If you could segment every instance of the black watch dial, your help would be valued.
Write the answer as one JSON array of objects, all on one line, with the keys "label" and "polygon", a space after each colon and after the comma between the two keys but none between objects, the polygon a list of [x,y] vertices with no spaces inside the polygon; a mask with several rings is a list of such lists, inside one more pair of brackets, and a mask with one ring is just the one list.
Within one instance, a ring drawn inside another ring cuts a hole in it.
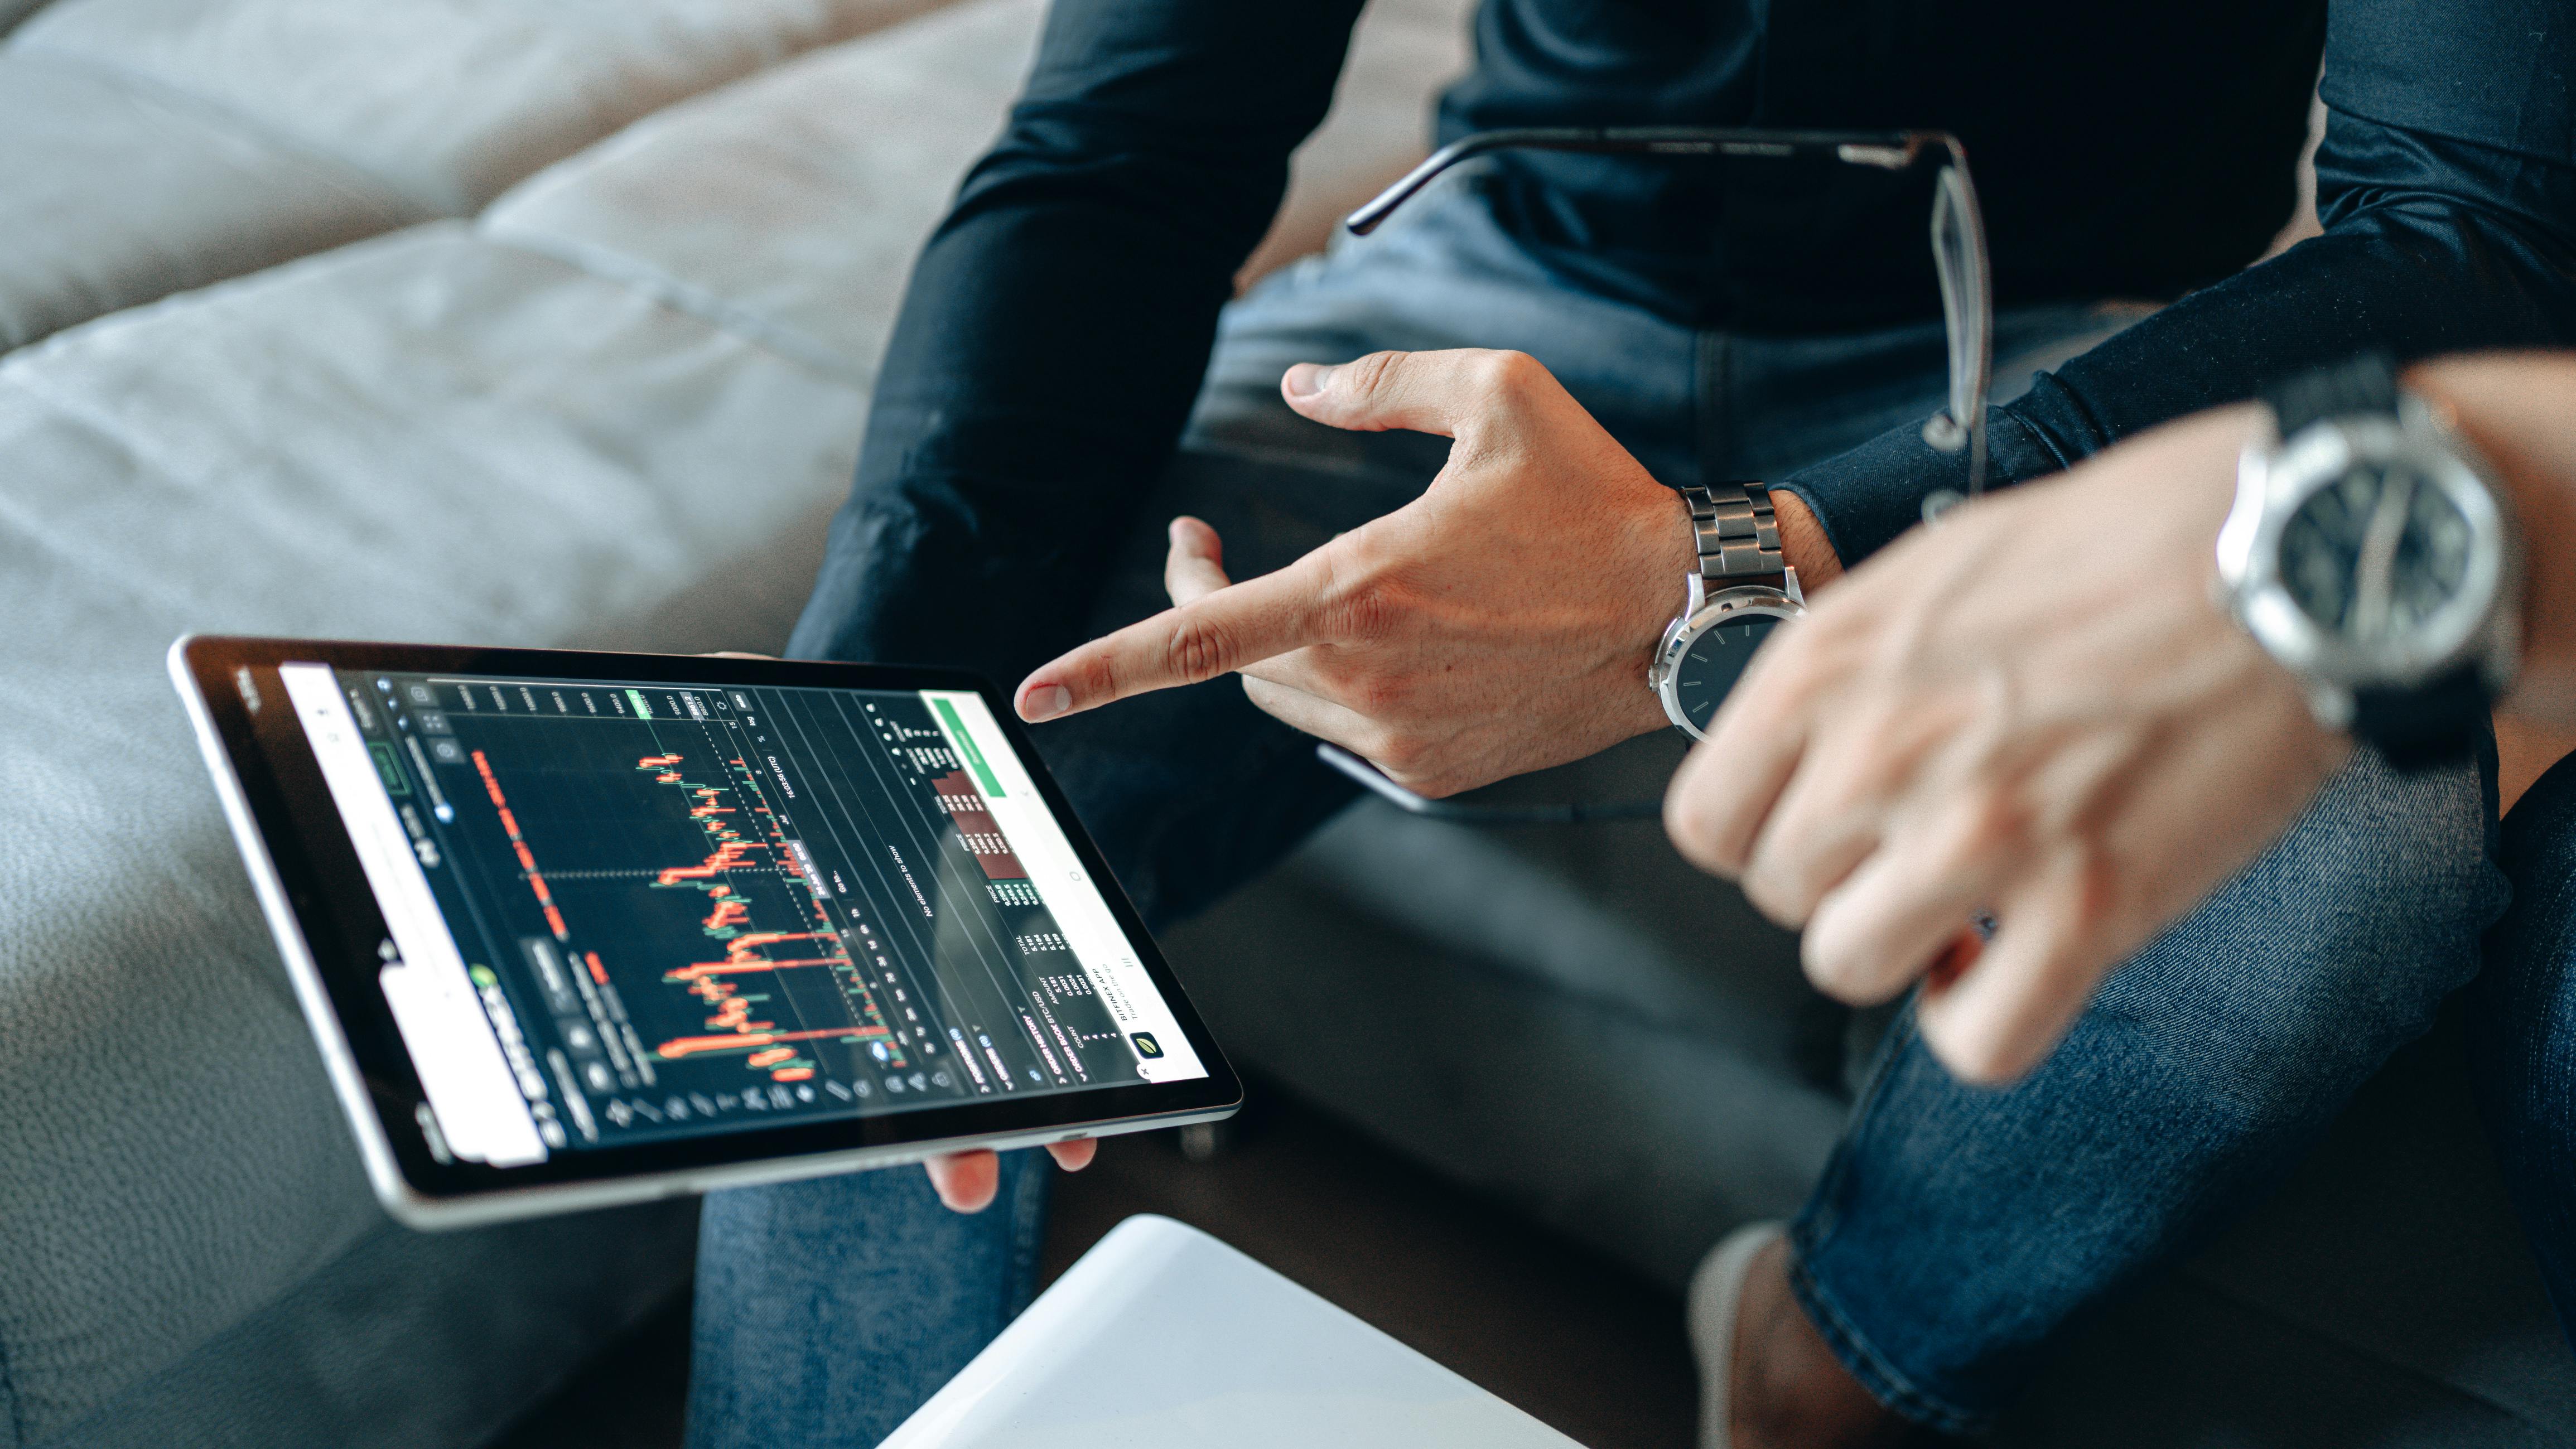
[{"label": "black watch dial", "polygon": [[2375,645],[2410,637],[2461,593],[2468,577],[2473,527],[2446,489],[2407,465],[2361,464],[2309,497],[2289,519],[2281,535],[2279,562],[2281,581],[2291,598],[2317,625],[2356,644]]},{"label": "black watch dial", "polygon": [[1673,667],[1673,685],[1682,712],[1694,729],[1703,732],[1757,650],[1783,620],[1771,615],[1746,613],[1722,620],[1698,635]]}]

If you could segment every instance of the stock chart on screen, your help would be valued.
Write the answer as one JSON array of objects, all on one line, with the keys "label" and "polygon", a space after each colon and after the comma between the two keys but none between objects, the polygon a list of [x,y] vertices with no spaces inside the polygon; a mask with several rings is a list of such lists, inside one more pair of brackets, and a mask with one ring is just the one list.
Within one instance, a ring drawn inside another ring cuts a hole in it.
[{"label": "stock chart on screen", "polygon": [[[416,1063],[437,1056],[459,1017],[402,1008],[397,975],[451,950],[473,1026],[500,1048],[489,1101],[526,1113],[523,1160],[551,1152],[717,1131],[757,1122],[844,1116],[1203,1075],[1146,971],[981,699],[970,693],[714,687],[351,672],[287,665],[314,746],[366,762],[327,777],[357,837],[357,806],[400,822],[398,861],[365,862],[382,903],[400,896],[379,873],[416,871],[438,919],[401,922],[389,903],[386,986]],[[497,1140],[492,1132],[450,1122],[451,1141]],[[442,1118],[488,1110],[441,1104]]]}]

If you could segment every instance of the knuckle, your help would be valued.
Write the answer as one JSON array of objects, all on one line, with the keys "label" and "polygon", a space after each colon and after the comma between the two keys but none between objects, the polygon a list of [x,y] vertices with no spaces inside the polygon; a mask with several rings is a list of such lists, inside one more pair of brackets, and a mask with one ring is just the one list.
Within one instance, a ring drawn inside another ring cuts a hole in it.
[{"label": "knuckle", "polygon": [[1120,688],[1121,675],[1114,654],[1103,648],[1088,663],[1085,680],[1089,698],[1117,698]]},{"label": "knuckle", "polygon": [[1394,633],[1406,609],[1373,540],[1356,533],[1339,542],[1343,545],[1323,557],[1328,572],[1323,591],[1327,633],[1341,642],[1365,644],[1383,641]]},{"label": "knuckle", "polygon": [[1953,1034],[1947,1042],[1933,1042],[1937,1054],[1955,1077],[1968,1084],[1988,1087],[2008,1084],[2022,1075],[2026,1067],[2020,1052],[2010,1047],[1999,1033],[1983,1030],[1970,1030]]},{"label": "knuckle", "polygon": [[1803,962],[1805,974],[1818,991],[1838,1002],[1854,1006],[1873,1004],[1869,999],[1868,985],[1845,959],[1810,954]]},{"label": "knuckle", "polygon": [[1954,860],[1993,859],[2018,855],[2031,836],[2032,817],[2027,807],[2010,794],[1996,789],[1978,790],[1964,806],[1962,827],[1952,847]]},{"label": "knuckle", "polygon": [[1668,794],[1663,811],[1663,821],[1668,837],[1682,856],[1697,868],[1714,873],[1723,873],[1726,863],[1720,858],[1719,843],[1720,826],[1701,790],[1677,787]]},{"label": "knuckle", "polygon": [[1220,624],[1203,616],[1183,617],[1177,623],[1165,642],[1163,662],[1168,673],[1189,682],[1201,682],[1226,672],[1231,668],[1234,648],[1229,632]]},{"label": "knuckle", "polygon": [[1408,354],[1397,351],[1379,351],[1357,358],[1336,374],[1335,382],[1346,384],[1350,396],[1361,397],[1376,394],[1393,381],[1393,376]]},{"label": "knuckle", "polygon": [[1371,669],[1341,682],[1346,705],[1359,713],[1374,719],[1388,720],[1402,717],[1417,694],[1414,682],[1403,675]]},{"label": "knuckle", "polygon": [[1377,751],[1371,756],[1386,772],[1411,786],[1426,782],[1435,770],[1434,749],[1430,741],[1415,733],[1403,730],[1382,731]]},{"label": "knuckle", "polygon": [[1480,355],[1475,366],[1476,380],[1482,389],[1510,398],[1524,396],[1548,376],[1546,369],[1527,353],[1514,350],[1494,350]]},{"label": "knuckle", "polygon": [[1775,924],[1793,929],[1803,924],[1803,913],[1797,909],[1791,895],[1783,889],[1774,872],[1757,868],[1746,873],[1741,882],[1741,888],[1749,903]]},{"label": "knuckle", "polygon": [[1404,612],[1403,606],[1382,584],[1368,583],[1353,589],[1339,602],[1339,632],[1352,643],[1380,643],[1394,635]]}]

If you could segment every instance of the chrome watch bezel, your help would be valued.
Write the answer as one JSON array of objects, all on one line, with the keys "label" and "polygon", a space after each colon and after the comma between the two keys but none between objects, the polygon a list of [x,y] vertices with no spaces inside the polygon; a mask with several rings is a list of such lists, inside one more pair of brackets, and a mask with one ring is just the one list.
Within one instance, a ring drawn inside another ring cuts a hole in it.
[{"label": "chrome watch bezel", "polygon": [[1668,625],[1648,672],[1648,684],[1656,693],[1671,723],[1697,741],[1707,737],[1687,719],[1679,700],[1677,667],[1697,639],[1721,622],[1752,615],[1773,617],[1785,622],[1804,616],[1804,603],[1790,593],[1765,585],[1739,585],[1707,595],[1697,574],[1688,579],[1691,595],[1683,612]]},{"label": "chrome watch bezel", "polygon": [[[2404,393],[2396,419],[2349,415],[2316,420],[2285,441],[2269,424],[2240,453],[2237,495],[2217,542],[2218,575],[2229,610],[2266,651],[2306,682],[2318,717],[2337,727],[2349,724],[2356,689],[2418,687],[2475,658],[2499,692],[2508,683],[2516,651],[2514,611],[2501,605],[2514,594],[2520,565],[2506,498],[2485,463],[2416,396]],[[2426,621],[2403,637],[2364,646],[2317,623],[2294,599],[2282,577],[2280,549],[2289,522],[2315,494],[2361,466],[2405,466],[2443,491],[2471,528],[2468,569],[2459,591]]]}]

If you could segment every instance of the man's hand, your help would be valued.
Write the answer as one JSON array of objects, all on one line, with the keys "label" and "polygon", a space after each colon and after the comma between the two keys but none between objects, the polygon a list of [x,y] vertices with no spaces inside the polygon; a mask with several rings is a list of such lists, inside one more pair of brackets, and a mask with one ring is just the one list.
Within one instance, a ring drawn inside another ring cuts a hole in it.
[{"label": "man's hand", "polygon": [[[930,1158],[924,1164],[932,1184],[943,1204],[954,1211],[970,1214],[980,1212],[991,1204],[998,1190],[998,1156],[988,1149]],[[1070,1172],[1085,1169],[1096,1156],[1097,1140],[1085,1139],[1049,1144],[1046,1149],[1060,1169]]]},{"label": "man's hand", "polygon": [[[2351,746],[2315,722],[2296,683],[2213,604],[2214,539],[2232,496],[2235,460],[2256,415],[2245,406],[2199,416],[2140,437],[2064,475],[1959,509],[1892,546],[1764,648],[1673,783],[1665,816],[1675,843],[1703,868],[1740,879],[1753,902],[1780,923],[1803,926],[1806,971],[1823,990],[1855,1004],[1889,999],[1929,974],[1918,1012],[1926,1043],[1962,1078],[2000,1082],[2044,1057],[2108,971],[2251,860],[2293,821]],[[1967,925],[1981,911],[1998,922],[1983,948]]]},{"label": "man's hand", "polygon": [[[1679,609],[1694,555],[1685,507],[1604,431],[1541,365],[1518,352],[1377,353],[1334,368],[1301,363],[1283,378],[1283,396],[1303,416],[1360,431],[1404,428],[1453,438],[1449,460],[1423,497],[1259,579],[1230,583],[1215,532],[1193,518],[1174,521],[1166,582],[1177,607],[1073,651],[1031,674],[1017,695],[1021,717],[1036,721],[1238,671],[1253,702],[1289,725],[1362,754],[1408,787],[1436,797],[1585,756],[1665,723],[1643,677],[1661,630]],[[1816,557],[1820,533],[1800,508],[1783,526],[1808,556],[1791,555],[1812,587],[1831,571],[1830,550]]]}]

